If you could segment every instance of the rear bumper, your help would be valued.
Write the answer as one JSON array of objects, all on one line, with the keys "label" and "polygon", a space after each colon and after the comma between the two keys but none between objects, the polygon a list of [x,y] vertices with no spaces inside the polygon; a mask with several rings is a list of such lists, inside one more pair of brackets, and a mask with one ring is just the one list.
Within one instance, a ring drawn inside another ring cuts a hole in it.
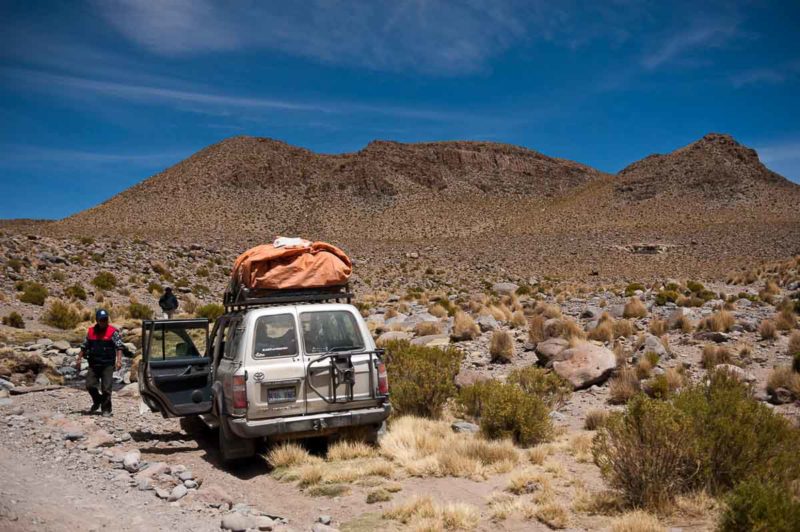
[{"label": "rear bumper", "polygon": [[241,438],[256,438],[277,435],[282,436],[299,433],[324,433],[337,428],[380,424],[389,417],[391,410],[389,403],[378,407],[338,412],[324,413],[312,415],[260,420],[249,420],[242,418],[228,418],[229,425],[232,432]]}]

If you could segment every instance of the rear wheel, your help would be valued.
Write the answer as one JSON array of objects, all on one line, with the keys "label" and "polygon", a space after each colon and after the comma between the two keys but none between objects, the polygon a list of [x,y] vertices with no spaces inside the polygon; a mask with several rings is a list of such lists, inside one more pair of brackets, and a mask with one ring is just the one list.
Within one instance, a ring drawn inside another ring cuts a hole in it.
[{"label": "rear wheel", "polygon": [[236,460],[249,458],[255,455],[256,451],[256,441],[253,439],[241,438],[234,434],[229,427],[227,416],[221,416],[219,419],[219,446],[221,457],[223,462],[230,462]]}]

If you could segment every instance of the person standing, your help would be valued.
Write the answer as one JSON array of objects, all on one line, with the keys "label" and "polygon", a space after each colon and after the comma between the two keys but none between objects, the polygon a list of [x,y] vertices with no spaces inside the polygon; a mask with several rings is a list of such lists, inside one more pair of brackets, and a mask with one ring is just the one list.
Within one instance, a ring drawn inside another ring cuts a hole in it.
[{"label": "person standing", "polygon": [[179,304],[177,298],[174,294],[171,287],[166,287],[163,294],[159,300],[159,305],[163,312],[162,319],[172,319],[173,315]]},{"label": "person standing", "polygon": [[76,363],[76,369],[80,373],[82,360],[85,355],[88,359],[89,366],[86,378],[86,388],[92,398],[91,414],[102,408],[102,416],[112,416],[112,407],[111,396],[114,370],[120,370],[122,363],[122,354],[124,347],[121,337],[117,329],[110,325],[108,312],[102,308],[96,311],[96,324],[88,329],[85,341],[81,344]]}]

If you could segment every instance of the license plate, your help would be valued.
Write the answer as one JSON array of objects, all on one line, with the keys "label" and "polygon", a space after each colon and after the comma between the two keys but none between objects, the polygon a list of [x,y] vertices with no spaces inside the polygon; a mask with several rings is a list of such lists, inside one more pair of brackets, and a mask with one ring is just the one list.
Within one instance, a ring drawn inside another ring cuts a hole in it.
[{"label": "license plate", "polygon": [[283,387],[279,388],[269,388],[267,391],[267,398],[269,403],[291,402],[296,400],[296,387]]}]

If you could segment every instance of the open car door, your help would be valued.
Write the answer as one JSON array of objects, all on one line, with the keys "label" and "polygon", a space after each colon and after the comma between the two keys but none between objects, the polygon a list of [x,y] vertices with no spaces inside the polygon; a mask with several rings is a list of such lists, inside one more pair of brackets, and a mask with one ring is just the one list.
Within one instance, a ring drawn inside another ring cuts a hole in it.
[{"label": "open car door", "polygon": [[153,412],[161,412],[165,417],[175,417],[204,414],[211,411],[212,405],[211,389],[212,381],[212,362],[209,347],[209,319],[181,319],[179,320],[143,320],[142,341],[143,352],[139,372],[139,388],[142,399]]}]

